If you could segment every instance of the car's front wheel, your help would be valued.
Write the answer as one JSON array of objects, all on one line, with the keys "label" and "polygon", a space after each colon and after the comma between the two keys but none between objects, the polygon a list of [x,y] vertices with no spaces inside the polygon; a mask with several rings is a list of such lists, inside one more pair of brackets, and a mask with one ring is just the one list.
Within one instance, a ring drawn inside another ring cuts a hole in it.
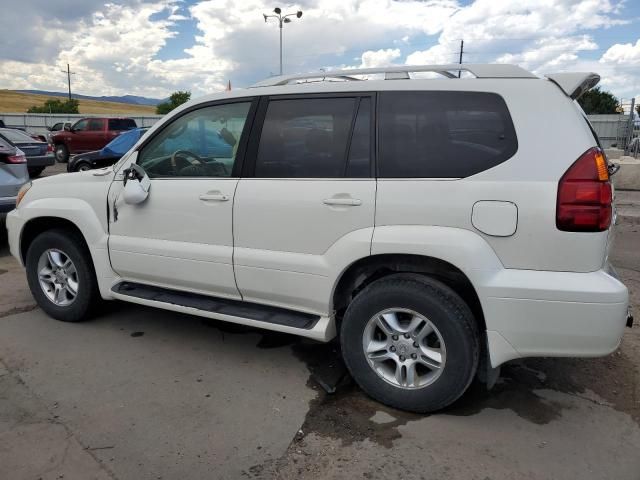
[{"label": "car's front wheel", "polygon": [[450,288],[438,281],[427,277],[397,274],[375,281],[358,294],[346,311],[341,327],[341,342],[343,357],[348,368],[355,380],[365,392],[378,401],[396,408],[418,412],[427,412],[444,408],[462,395],[473,379],[477,369],[480,349],[478,328],[472,313],[466,303]]},{"label": "car's front wheel", "polygon": [[59,320],[73,322],[81,321],[87,318],[100,299],[95,273],[89,251],[80,235],[70,230],[56,229],[43,232],[34,239],[28,249],[26,257],[26,270],[29,287],[38,305],[49,315]]},{"label": "car's front wheel", "polygon": [[65,163],[68,161],[69,157],[69,151],[67,147],[63,144],[59,144],[55,146],[55,157],[57,161],[61,163]]}]

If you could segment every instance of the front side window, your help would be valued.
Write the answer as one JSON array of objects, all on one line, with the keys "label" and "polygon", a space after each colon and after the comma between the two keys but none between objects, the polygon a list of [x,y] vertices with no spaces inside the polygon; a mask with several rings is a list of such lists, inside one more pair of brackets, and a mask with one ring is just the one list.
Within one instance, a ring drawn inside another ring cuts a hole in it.
[{"label": "front side window", "polygon": [[165,127],[140,151],[137,162],[151,178],[174,177],[227,177],[231,176],[240,140],[252,102],[243,102],[201,108],[178,117]]},{"label": "front side window", "polygon": [[[345,176],[349,143],[353,120],[359,98],[307,98],[297,99],[271,100],[268,106],[261,134],[256,162],[255,176],[263,178],[336,178]],[[359,163],[363,163],[361,158],[353,158],[354,168]],[[356,156],[368,155],[368,152],[360,151]]]},{"label": "front side window", "polygon": [[504,100],[498,94],[481,92],[428,91],[424,92],[384,92],[380,94],[379,112],[379,176],[383,178],[464,178],[496,166],[513,156],[517,150],[517,140],[514,126]]},{"label": "front side window", "polygon": [[86,131],[88,127],[88,120],[84,119],[86,120],[81,120],[76,123],[73,127],[73,130],[76,131]]}]

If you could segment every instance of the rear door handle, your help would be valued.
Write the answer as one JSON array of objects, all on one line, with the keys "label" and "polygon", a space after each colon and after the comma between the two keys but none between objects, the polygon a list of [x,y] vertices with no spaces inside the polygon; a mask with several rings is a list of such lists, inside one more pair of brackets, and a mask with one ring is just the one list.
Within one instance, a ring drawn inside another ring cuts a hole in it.
[{"label": "rear door handle", "polygon": [[205,201],[215,201],[224,202],[229,200],[229,196],[220,193],[216,194],[212,194],[206,193],[208,194],[201,194],[199,197],[200,200]]},{"label": "rear door handle", "polygon": [[359,206],[363,203],[360,199],[348,198],[328,198],[323,200],[323,204],[331,206]]}]

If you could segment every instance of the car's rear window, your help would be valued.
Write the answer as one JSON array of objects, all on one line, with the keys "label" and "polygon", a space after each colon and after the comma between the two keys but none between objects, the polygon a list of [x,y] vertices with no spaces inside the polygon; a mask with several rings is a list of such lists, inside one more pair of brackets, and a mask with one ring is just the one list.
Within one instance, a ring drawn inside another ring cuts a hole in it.
[{"label": "car's rear window", "polygon": [[378,176],[384,178],[464,178],[496,166],[513,156],[517,150],[517,140],[514,126],[504,100],[498,94],[482,92],[429,91],[425,92],[384,92],[380,94],[379,112],[379,147]]},{"label": "car's rear window", "polygon": [[28,135],[18,130],[8,129],[0,129],[0,134],[10,141],[15,143],[34,142],[38,141]]},{"label": "car's rear window", "polygon": [[108,128],[110,130],[126,130],[133,129],[137,127],[136,122],[132,119],[109,119],[109,123]]}]

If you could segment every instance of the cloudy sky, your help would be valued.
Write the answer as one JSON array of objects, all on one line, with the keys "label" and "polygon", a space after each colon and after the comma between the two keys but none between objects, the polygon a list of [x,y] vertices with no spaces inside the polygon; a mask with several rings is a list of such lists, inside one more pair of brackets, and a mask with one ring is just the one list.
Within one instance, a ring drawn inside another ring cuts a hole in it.
[{"label": "cloudy sky", "polygon": [[516,63],[539,74],[568,70],[600,72],[603,86],[619,97],[640,96],[640,0],[305,0],[292,4],[261,0],[125,0],[106,3],[102,0],[14,0],[0,15],[0,88],[66,91],[66,76],[59,71],[71,63],[74,92],[92,95],[132,94],[160,98],[177,89],[191,90],[195,96],[222,89],[229,79],[234,87],[243,87],[278,72],[278,29],[275,23],[265,24],[262,14],[280,5],[286,13],[302,9],[303,17],[285,26],[285,72],[307,71],[344,66],[369,66],[457,62],[461,38],[465,43],[464,63]]}]

